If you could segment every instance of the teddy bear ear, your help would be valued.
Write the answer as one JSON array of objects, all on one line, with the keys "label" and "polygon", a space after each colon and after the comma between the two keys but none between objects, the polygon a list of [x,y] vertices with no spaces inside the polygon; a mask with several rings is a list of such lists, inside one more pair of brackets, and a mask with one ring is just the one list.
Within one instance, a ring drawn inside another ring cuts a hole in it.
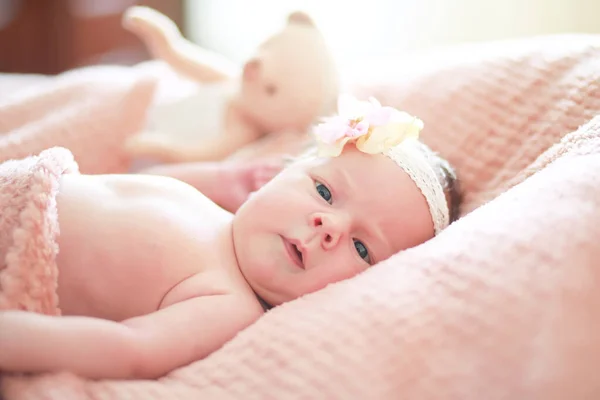
[{"label": "teddy bear ear", "polygon": [[291,13],[290,13],[288,17],[288,23],[294,23],[306,25],[315,27],[315,24],[313,20],[307,13],[300,11],[295,11]]}]

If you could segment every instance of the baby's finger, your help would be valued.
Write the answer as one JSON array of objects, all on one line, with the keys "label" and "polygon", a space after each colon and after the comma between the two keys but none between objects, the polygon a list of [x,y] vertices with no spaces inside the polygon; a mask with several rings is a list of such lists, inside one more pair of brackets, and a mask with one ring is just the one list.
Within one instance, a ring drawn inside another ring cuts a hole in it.
[{"label": "baby's finger", "polygon": [[257,190],[264,186],[265,185],[271,180],[272,180],[272,177],[266,176],[256,176],[254,180],[253,190]]},{"label": "baby's finger", "polygon": [[277,174],[283,170],[285,166],[285,164],[284,160],[276,159],[278,160],[274,160],[266,162],[262,165],[259,169],[263,171],[267,174],[271,174],[273,176]]},{"label": "baby's finger", "polygon": [[274,178],[281,170],[281,168],[271,167],[265,167],[261,168],[258,168],[254,173],[254,177],[255,181],[264,181],[265,183],[270,180]]},{"label": "baby's finger", "polygon": [[268,174],[263,173],[259,174],[255,174],[253,182],[253,190],[257,190],[261,188],[261,187],[265,185],[272,180],[275,175],[273,174]]}]

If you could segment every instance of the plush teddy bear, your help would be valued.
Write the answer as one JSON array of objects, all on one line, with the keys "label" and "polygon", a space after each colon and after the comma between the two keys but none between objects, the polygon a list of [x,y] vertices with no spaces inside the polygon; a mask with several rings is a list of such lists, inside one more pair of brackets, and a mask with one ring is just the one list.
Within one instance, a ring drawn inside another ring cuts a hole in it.
[{"label": "plush teddy bear", "polygon": [[[236,154],[240,157],[252,158],[260,153],[276,153],[305,140],[307,130],[318,118],[335,112],[339,87],[338,72],[332,55],[320,31],[309,16],[302,12],[291,13],[284,27],[261,44],[241,68],[220,55],[209,51],[185,39],[176,26],[168,17],[148,7],[133,6],[124,13],[123,26],[135,34],[144,42],[153,58],[162,60],[180,75],[198,83],[198,90],[190,96],[158,107],[151,112],[147,131],[133,137],[125,144],[132,157],[149,157],[163,163],[170,163],[223,160]],[[231,34],[244,34],[233,30]]]}]

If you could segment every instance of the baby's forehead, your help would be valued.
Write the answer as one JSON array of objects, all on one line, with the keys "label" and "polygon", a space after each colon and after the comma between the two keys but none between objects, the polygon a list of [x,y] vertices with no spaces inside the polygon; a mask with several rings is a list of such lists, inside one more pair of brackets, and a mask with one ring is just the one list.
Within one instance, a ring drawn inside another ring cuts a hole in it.
[{"label": "baby's forehead", "polygon": [[405,181],[404,177],[406,173],[402,168],[387,156],[380,154],[367,154],[354,149],[350,149],[345,151],[337,157],[324,158],[318,159],[314,165],[318,168],[333,173],[341,173],[349,175],[362,184],[366,184],[374,182],[401,183]]},{"label": "baby's forehead", "polygon": [[364,207],[389,210],[390,207],[401,207],[422,197],[419,189],[406,172],[392,160],[386,156],[380,154],[374,155],[366,154],[356,150],[345,151],[337,157],[318,159],[313,163],[313,168],[321,174],[325,174],[339,190],[343,189],[349,191],[355,201],[362,203]]}]

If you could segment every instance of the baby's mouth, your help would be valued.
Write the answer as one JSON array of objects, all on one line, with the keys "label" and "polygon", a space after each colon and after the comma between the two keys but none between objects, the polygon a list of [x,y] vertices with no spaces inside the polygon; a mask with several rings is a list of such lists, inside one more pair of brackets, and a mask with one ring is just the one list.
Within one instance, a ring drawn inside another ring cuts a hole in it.
[{"label": "baby's mouth", "polygon": [[300,252],[297,246],[293,244],[292,244],[294,251],[295,249],[296,254],[299,259],[299,260],[303,265],[303,257],[302,252]]},{"label": "baby's mouth", "polygon": [[284,244],[289,257],[291,258],[292,262],[304,270],[304,259],[303,254],[299,247],[294,242],[283,237]]}]

